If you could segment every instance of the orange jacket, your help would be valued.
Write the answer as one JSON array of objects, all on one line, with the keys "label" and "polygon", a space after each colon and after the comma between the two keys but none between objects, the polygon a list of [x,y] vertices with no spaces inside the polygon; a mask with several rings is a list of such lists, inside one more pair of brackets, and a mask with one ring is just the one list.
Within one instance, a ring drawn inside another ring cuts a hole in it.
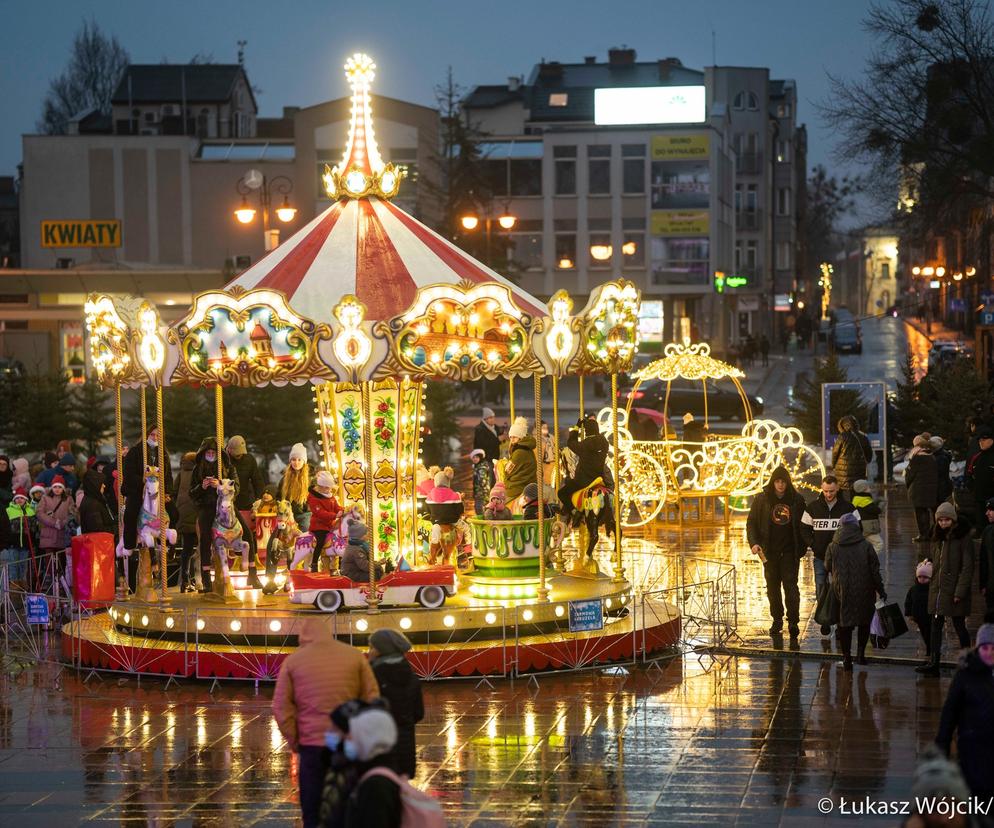
[{"label": "orange jacket", "polygon": [[339,705],[355,698],[370,701],[380,696],[378,684],[368,661],[360,651],[333,638],[330,620],[322,618],[309,618],[304,624],[299,636],[299,648],[285,659],[281,667],[273,697],[272,709],[280,731],[295,751],[300,745],[324,746],[324,734],[330,727],[329,713]]}]

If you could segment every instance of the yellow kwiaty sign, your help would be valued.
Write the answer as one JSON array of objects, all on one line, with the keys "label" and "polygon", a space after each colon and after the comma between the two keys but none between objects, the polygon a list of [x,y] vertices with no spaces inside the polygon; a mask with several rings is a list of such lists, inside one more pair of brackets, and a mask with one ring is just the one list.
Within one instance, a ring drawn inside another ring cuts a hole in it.
[{"label": "yellow kwiaty sign", "polygon": [[121,247],[121,221],[114,219],[105,220],[43,220],[41,224],[42,248],[78,247]]},{"label": "yellow kwiaty sign", "polygon": [[651,144],[653,160],[696,160],[709,158],[709,134],[703,134],[667,134],[653,135]]},{"label": "yellow kwiaty sign", "polygon": [[709,210],[656,210],[651,212],[651,234],[658,236],[693,236],[709,234]]}]

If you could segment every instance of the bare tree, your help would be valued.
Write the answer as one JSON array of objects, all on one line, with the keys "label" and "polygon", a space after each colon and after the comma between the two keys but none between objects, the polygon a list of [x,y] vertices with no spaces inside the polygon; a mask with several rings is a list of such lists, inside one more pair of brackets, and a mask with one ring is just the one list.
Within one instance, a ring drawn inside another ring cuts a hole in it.
[{"label": "bare tree", "polygon": [[36,126],[43,134],[64,134],[72,117],[88,109],[96,109],[105,115],[110,113],[113,93],[131,57],[114,35],[106,36],[95,21],[84,21],[75,36],[68,64],[61,74],[52,80],[44,102],[42,115]]}]

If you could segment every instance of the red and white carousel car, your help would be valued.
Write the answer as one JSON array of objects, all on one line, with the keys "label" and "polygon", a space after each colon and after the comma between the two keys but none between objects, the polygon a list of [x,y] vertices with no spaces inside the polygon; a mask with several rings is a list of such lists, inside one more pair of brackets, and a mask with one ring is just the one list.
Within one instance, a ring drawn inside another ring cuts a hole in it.
[{"label": "red and white carousel car", "polygon": [[[381,605],[418,605],[430,609],[437,609],[444,605],[446,599],[457,592],[457,575],[455,567],[447,565],[439,565],[415,570],[390,572],[376,582],[376,591]],[[291,569],[289,575],[291,587],[290,602],[298,604],[313,604],[318,610],[331,613],[343,608],[366,608],[370,586],[368,582],[356,582],[345,576]]]}]

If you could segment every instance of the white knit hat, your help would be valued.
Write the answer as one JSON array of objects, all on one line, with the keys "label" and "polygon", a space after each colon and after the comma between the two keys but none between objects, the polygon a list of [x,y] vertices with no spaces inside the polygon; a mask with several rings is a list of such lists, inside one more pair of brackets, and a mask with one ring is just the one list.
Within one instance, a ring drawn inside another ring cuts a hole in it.
[{"label": "white knit hat", "polygon": [[298,442],[299,443],[294,444],[289,454],[289,459],[299,458],[305,462],[307,461],[307,451],[304,445]]},{"label": "white knit hat", "polygon": [[377,709],[367,709],[349,718],[349,730],[348,737],[355,743],[359,760],[365,762],[390,751],[396,743],[397,737],[397,729],[393,718],[389,712]]},{"label": "white knit hat", "polygon": [[932,436],[929,441],[930,448],[937,451],[943,447],[944,441],[941,437],[937,436]]},{"label": "white knit hat", "polygon": [[315,482],[317,486],[321,487],[334,488],[334,478],[328,471],[322,470],[317,473]]},{"label": "white knit hat", "polygon": [[528,431],[528,423],[525,417],[517,417],[507,432],[509,437],[521,438],[525,437]]}]

